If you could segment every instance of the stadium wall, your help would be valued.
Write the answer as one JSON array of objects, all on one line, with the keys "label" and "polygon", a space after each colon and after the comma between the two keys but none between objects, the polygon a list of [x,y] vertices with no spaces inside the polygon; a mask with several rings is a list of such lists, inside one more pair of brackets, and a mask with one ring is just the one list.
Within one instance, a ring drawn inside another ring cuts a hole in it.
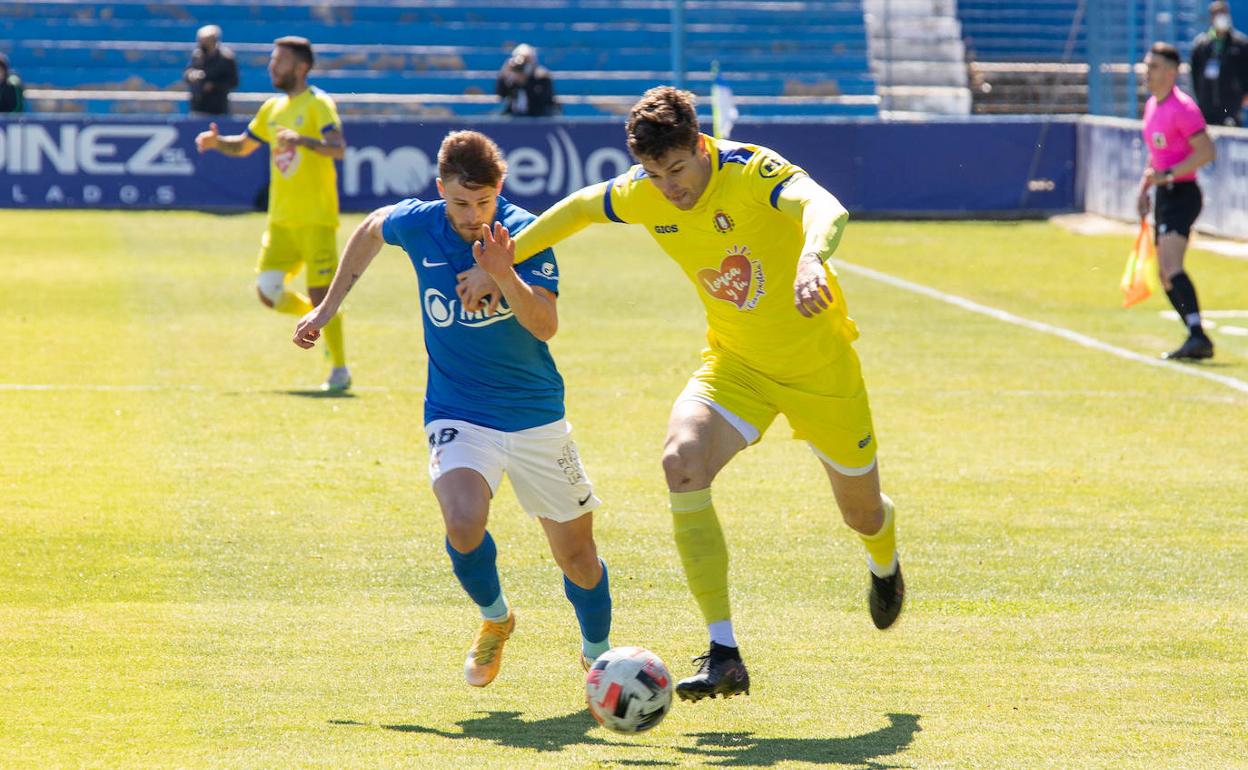
[{"label": "stadium wall", "polygon": [[[887,123],[872,120],[736,124],[733,138],[763,143],[788,157],[837,194],[851,211],[866,216],[959,217],[1022,217],[1072,210],[1075,205],[1075,120],[1035,118]],[[208,126],[206,120],[29,116],[0,121],[0,207],[43,208],[181,208],[232,211],[252,209],[262,197],[267,175],[267,153],[262,150],[243,160],[195,152],[194,135]],[[511,164],[505,194],[534,209],[542,209],[582,185],[612,178],[631,166],[620,122],[530,121],[473,122],[499,142]],[[345,127],[350,146],[338,173],[344,211],[365,211],[409,196],[435,197],[436,150],[447,131],[464,127],[464,122],[351,122]],[[245,125],[239,121],[219,121],[222,133],[238,133]]]},{"label": "stadium wall", "polygon": [[[1108,118],[1086,118],[1078,125],[1077,154],[1078,159],[1077,204],[1088,212],[1125,220],[1136,220],[1136,193],[1141,174],[1147,161],[1147,149],[1144,144],[1139,121]],[[1212,128],[1210,132],[1217,148],[1217,160],[1201,169],[1198,175],[1204,198],[1204,205],[1197,223],[1197,230],[1220,236],[1248,239],[1248,130]]]}]

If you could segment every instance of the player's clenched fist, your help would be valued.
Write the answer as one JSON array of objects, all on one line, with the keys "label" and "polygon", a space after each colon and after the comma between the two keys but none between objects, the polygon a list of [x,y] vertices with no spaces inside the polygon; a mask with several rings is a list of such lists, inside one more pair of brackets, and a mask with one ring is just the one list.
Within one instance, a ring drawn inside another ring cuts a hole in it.
[{"label": "player's clenched fist", "polygon": [[294,343],[300,347],[306,349],[312,348],[321,335],[321,330],[329,319],[322,319],[320,313],[314,309],[301,318],[297,325],[293,339]]},{"label": "player's clenched fist", "polygon": [[794,287],[795,297],[795,306],[803,316],[810,317],[829,307],[833,302],[833,296],[828,284],[824,265],[817,254],[804,254],[799,261]]}]

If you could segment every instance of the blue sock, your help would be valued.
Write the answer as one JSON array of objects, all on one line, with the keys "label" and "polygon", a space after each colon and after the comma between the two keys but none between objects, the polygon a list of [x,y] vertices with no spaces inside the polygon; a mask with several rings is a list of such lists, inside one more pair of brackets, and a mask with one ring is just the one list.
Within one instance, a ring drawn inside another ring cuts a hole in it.
[{"label": "blue sock", "polygon": [[582,634],[582,649],[587,658],[593,659],[610,649],[608,640],[611,623],[611,601],[607,568],[604,562],[599,561],[602,566],[602,575],[597,585],[590,589],[581,588],[564,576],[565,595],[573,605]]},{"label": "blue sock", "polygon": [[496,564],[496,546],[490,534],[486,531],[483,541],[478,547],[467,553],[460,553],[450,543],[448,538],[446,542],[446,549],[451,561],[453,571],[461,585],[471,598],[480,608],[483,617],[489,620],[502,620],[509,614],[506,602],[502,594]]}]

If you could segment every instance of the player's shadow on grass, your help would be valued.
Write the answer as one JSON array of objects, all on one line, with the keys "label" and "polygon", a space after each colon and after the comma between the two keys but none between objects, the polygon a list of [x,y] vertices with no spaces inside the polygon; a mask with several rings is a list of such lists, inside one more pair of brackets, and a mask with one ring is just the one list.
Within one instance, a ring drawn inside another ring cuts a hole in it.
[{"label": "player's shadow on grass", "polygon": [[352,399],[357,396],[349,391],[325,391],[318,388],[316,389],[295,389],[280,391],[275,391],[280,394],[306,398],[321,399]]},{"label": "player's shadow on grass", "polygon": [[597,724],[584,709],[566,715],[531,721],[520,720],[520,712],[508,711],[489,711],[483,716],[469,718],[456,723],[463,732],[454,732],[418,725],[380,725],[385,729],[403,732],[429,734],[451,739],[474,739],[490,741],[500,745],[546,752],[558,752],[573,744],[614,745],[588,734]]},{"label": "player's shadow on grass", "polygon": [[697,740],[694,748],[678,748],[681,752],[698,756],[707,764],[713,766],[757,767],[774,765],[781,762],[805,762],[817,765],[841,765],[881,770],[892,766],[876,761],[906,750],[921,729],[918,715],[889,713],[889,726],[863,735],[841,738],[765,738],[746,732],[717,733],[713,732],[689,734]]}]

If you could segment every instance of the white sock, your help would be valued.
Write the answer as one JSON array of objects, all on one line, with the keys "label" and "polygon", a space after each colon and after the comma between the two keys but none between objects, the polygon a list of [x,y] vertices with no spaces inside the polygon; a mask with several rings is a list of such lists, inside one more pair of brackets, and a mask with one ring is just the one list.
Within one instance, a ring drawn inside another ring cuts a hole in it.
[{"label": "white sock", "polygon": [[883,566],[876,564],[869,554],[867,556],[868,568],[873,575],[880,578],[885,578],[893,575],[897,572],[899,561],[895,552],[892,561],[887,565]]},{"label": "white sock", "polygon": [[724,646],[731,647],[737,647],[738,643],[735,637],[731,620],[724,620],[709,624],[708,628],[711,642]]}]

